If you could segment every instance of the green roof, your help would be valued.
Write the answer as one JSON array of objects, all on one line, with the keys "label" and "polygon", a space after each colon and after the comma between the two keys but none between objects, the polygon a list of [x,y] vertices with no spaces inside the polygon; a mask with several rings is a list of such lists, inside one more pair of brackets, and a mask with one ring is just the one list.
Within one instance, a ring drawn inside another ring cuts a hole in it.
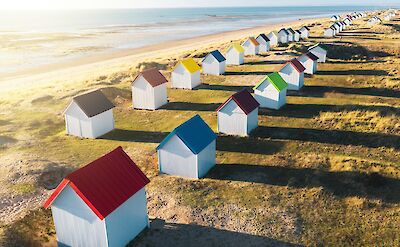
[{"label": "green roof", "polygon": [[282,78],[278,72],[273,72],[264,77],[253,89],[257,89],[265,80],[268,80],[279,92],[288,87],[288,85],[284,79]]}]

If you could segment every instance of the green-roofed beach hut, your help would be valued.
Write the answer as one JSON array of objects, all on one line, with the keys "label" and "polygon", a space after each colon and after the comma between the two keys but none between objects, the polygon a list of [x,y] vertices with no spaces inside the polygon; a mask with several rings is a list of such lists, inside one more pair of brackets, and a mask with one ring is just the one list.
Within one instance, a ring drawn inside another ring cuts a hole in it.
[{"label": "green-roofed beach hut", "polygon": [[260,106],[264,108],[277,109],[281,108],[282,106],[286,104],[286,94],[288,85],[278,72],[274,72],[269,74],[262,79],[254,88],[254,95],[255,99],[259,102]]}]

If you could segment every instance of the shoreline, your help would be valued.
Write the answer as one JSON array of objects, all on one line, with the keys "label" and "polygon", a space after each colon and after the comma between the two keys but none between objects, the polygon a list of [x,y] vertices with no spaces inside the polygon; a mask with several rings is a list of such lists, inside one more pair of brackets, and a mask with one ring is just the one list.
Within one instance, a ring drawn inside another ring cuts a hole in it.
[{"label": "shoreline", "polygon": [[74,80],[86,75],[96,77],[122,70],[132,67],[133,64],[142,62],[151,59],[158,59],[174,57],[194,49],[202,49],[206,50],[208,47],[229,42],[233,40],[239,40],[243,38],[261,33],[265,33],[285,27],[292,26],[308,25],[313,22],[325,20],[328,17],[312,17],[310,18],[301,18],[296,20],[263,25],[255,27],[204,35],[186,39],[169,41],[163,42],[158,44],[145,46],[137,48],[131,48],[113,52],[106,54],[100,54],[58,63],[40,66],[6,74],[0,75],[0,92],[11,91],[23,85],[27,86],[34,83],[35,86],[41,85],[47,81],[59,80],[61,76],[67,80]]}]

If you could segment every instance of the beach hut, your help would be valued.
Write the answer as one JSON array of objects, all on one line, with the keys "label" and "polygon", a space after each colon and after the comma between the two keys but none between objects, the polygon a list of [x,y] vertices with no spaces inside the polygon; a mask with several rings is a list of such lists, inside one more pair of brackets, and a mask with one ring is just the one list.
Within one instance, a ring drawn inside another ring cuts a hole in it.
[{"label": "beach hut", "polygon": [[310,29],[306,26],[304,26],[300,28],[301,36],[302,39],[306,39],[308,38],[310,33]]},{"label": "beach hut", "polygon": [[268,52],[270,49],[270,41],[268,37],[264,34],[260,34],[256,39],[259,44],[260,44],[259,47],[259,52],[262,53]]},{"label": "beach hut", "polygon": [[203,73],[207,74],[216,75],[221,75],[225,73],[226,64],[226,60],[225,57],[217,50],[215,50],[206,55],[202,61],[202,65]]},{"label": "beach hut", "polygon": [[340,16],[336,15],[333,15],[330,20],[333,21],[339,21],[340,20]]},{"label": "beach hut", "polygon": [[298,61],[302,64],[305,69],[304,73],[313,75],[312,74],[316,73],[317,69],[317,62],[318,58],[317,56],[310,52],[307,53],[302,55],[298,58]]},{"label": "beach hut", "polygon": [[298,30],[294,30],[295,34],[294,35],[294,41],[296,41],[296,42],[300,41],[301,36],[301,32]]},{"label": "beach hut", "polygon": [[247,136],[254,129],[258,126],[258,112],[259,104],[250,93],[246,89],[236,93],[231,96],[222,104],[217,109],[218,128],[218,132],[230,135]]},{"label": "beach hut", "polygon": [[163,173],[190,178],[200,178],[206,175],[209,170],[216,164],[216,140],[217,136],[215,134],[199,115],[197,115],[176,128],[161,142],[157,148],[158,153],[159,171]]},{"label": "beach hut", "polygon": [[278,109],[286,104],[286,94],[288,85],[278,72],[274,72],[269,74],[258,83],[254,88],[254,95],[255,99],[259,102],[260,106],[263,107],[273,109]]},{"label": "beach hut", "polygon": [[335,35],[339,34],[341,30],[340,31],[340,27],[338,23],[334,23],[332,26],[335,30]]},{"label": "beach hut", "polygon": [[226,64],[236,65],[240,65],[244,63],[244,48],[239,44],[235,43],[231,45],[231,46],[226,53]]},{"label": "beach hut", "polygon": [[275,31],[273,31],[269,33],[268,32],[267,37],[270,41],[270,46],[277,46],[279,41],[279,34]]},{"label": "beach hut", "polygon": [[119,146],[118,148],[66,176],[50,196],[44,205],[45,209],[51,207],[57,238],[58,246],[100,246],[104,247],[119,246],[125,246],[144,229],[149,226],[145,185],[149,183],[149,179],[145,175]]},{"label": "beach hut", "polygon": [[347,25],[351,25],[351,20],[348,18],[346,18],[342,21]]},{"label": "beach hut", "polygon": [[151,68],[140,73],[136,76],[131,85],[132,90],[132,94],[133,108],[137,109],[141,109],[154,110],[159,108],[167,103],[167,79],[155,68]]},{"label": "beach hut", "polygon": [[304,83],[304,75],[305,67],[296,59],[292,59],[284,64],[284,66],[280,69],[279,73],[280,75],[288,85],[288,90],[298,90],[303,87]]},{"label": "beach hut", "polygon": [[244,54],[247,55],[257,55],[259,52],[259,45],[260,45],[257,40],[253,37],[249,37],[244,43],[243,41],[242,47],[243,47],[245,51]]},{"label": "beach hut", "polygon": [[96,138],[105,134],[113,130],[114,126],[113,108],[115,107],[111,101],[99,90],[89,92],[81,95],[75,96],[64,112],[66,127],[66,134],[85,138]]},{"label": "beach hut", "polygon": [[318,57],[318,62],[320,62],[324,63],[326,61],[327,53],[327,47],[325,45],[318,43],[308,48],[309,53],[310,52],[311,52]]},{"label": "beach hut", "polygon": [[179,62],[175,67],[172,72],[171,78],[172,82],[172,87],[175,88],[188,89],[192,89],[201,84],[200,73],[201,68],[200,67],[192,58],[188,58]]},{"label": "beach hut", "polygon": [[283,28],[278,32],[279,36],[279,43],[280,43],[284,44],[289,42],[289,36],[288,38],[289,34],[288,31],[285,29]]},{"label": "beach hut", "polygon": [[329,37],[334,37],[335,33],[335,29],[332,27],[330,27],[324,30],[324,37],[331,38]]},{"label": "beach hut", "polygon": [[289,34],[288,37],[288,41],[291,42],[295,41],[295,36],[294,38],[295,34],[295,31],[291,28],[287,28],[289,29],[286,29]]}]

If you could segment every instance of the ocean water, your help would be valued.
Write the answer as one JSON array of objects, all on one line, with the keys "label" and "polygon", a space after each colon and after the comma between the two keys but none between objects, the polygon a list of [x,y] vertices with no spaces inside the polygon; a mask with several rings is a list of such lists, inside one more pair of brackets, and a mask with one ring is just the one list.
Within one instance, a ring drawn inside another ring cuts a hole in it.
[{"label": "ocean water", "polygon": [[251,7],[207,8],[147,9],[84,10],[0,11],[0,76],[22,70],[56,63],[60,63],[82,57],[108,53],[118,50],[134,48],[169,41],[216,33],[305,18],[329,16],[333,14],[348,13],[355,11],[363,11],[380,9],[384,7],[362,6],[325,6],[323,7]]}]

